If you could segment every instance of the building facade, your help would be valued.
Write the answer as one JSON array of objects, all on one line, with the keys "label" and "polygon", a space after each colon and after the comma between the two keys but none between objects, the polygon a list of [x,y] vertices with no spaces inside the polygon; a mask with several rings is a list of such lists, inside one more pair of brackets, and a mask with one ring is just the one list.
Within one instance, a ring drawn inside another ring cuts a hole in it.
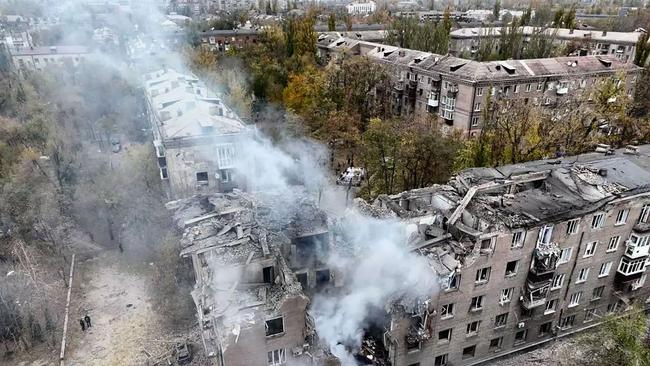
[{"label": "building facade", "polygon": [[319,57],[326,60],[347,55],[365,56],[387,66],[393,78],[393,90],[387,91],[391,96],[391,107],[395,115],[435,116],[441,118],[447,126],[463,131],[468,137],[477,134],[482,128],[483,111],[490,95],[493,101],[502,98],[521,98],[536,105],[553,107],[567,98],[576,98],[588,104],[594,86],[609,78],[615,78],[629,95],[633,94],[637,76],[642,69],[632,64],[626,63],[615,57],[607,56],[560,57],[556,58],[479,62],[446,55],[440,55],[346,38],[325,37],[318,40]]},{"label": "building facade", "polygon": [[199,79],[192,75],[180,73],[170,69],[166,69],[144,75],[148,117],[153,133],[153,142],[156,152],[160,173],[168,198],[176,199],[203,192],[228,191],[244,183],[237,181],[234,169],[237,146],[242,139],[249,135],[250,131],[233,111],[224,104],[223,100],[206,87]]},{"label": "building facade", "polygon": [[370,14],[376,11],[376,3],[371,0],[370,1],[360,2],[352,2],[346,5],[346,9],[349,14],[357,15],[364,14]]},{"label": "building facade", "polygon": [[32,47],[9,50],[14,67],[18,70],[41,70],[45,68],[49,65],[63,65],[67,64],[76,66],[90,55],[88,48],[83,46],[52,46],[48,47]]},{"label": "building facade", "polygon": [[[624,62],[634,62],[637,41],[644,32],[639,31],[631,32],[618,32],[590,30],[584,30],[557,28],[543,28],[527,26],[519,28],[523,34],[524,48],[532,36],[537,35],[552,39],[558,47],[565,47],[571,43],[574,50],[571,55],[581,56],[590,55],[597,55],[615,57]],[[476,28],[462,28],[454,30],[450,33],[450,43],[449,52],[455,56],[467,55],[472,56],[478,52],[482,40],[489,38],[497,39],[501,36],[502,28],[498,27],[480,27]],[[497,41],[493,46],[497,47]]]}]

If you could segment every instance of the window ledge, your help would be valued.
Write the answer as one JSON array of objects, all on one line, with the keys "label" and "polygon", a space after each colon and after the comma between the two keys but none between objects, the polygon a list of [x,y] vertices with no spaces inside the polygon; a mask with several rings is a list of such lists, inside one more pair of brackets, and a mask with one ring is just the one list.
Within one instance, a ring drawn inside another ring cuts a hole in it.
[{"label": "window ledge", "polygon": [[514,273],[507,274],[506,273],[505,278],[511,278],[516,277],[517,273],[515,271]]},{"label": "window ledge", "polygon": [[478,335],[478,332],[471,332],[473,333],[466,334],[466,338],[469,338],[474,337]]},{"label": "window ledge", "polygon": [[586,280],[579,280],[574,283],[576,284],[581,284],[586,282]]},{"label": "window ledge", "polygon": [[557,311],[553,310],[545,310],[543,314],[544,315],[548,315],[553,314]]},{"label": "window ledge", "polygon": [[447,315],[445,316],[441,316],[441,318],[439,319],[444,320],[451,319],[455,316],[451,315]]},{"label": "window ledge", "polygon": [[561,289],[563,287],[554,287],[549,289],[551,290],[549,291],[556,291]]},{"label": "window ledge", "polygon": [[619,223],[615,223],[614,226],[616,227],[623,226],[627,224],[627,222],[621,222]]},{"label": "window ledge", "polygon": [[609,276],[609,273],[601,275],[599,275],[598,278],[604,278]]},{"label": "window ledge", "polygon": [[483,308],[482,307],[480,308],[475,308],[469,309],[471,310],[469,311],[474,313],[482,311]]},{"label": "window ledge", "polygon": [[606,253],[613,253],[617,251],[617,247],[616,249],[608,250],[606,250]]},{"label": "window ledge", "polygon": [[285,332],[280,332],[282,333],[279,333],[271,335],[268,335],[265,337],[268,341],[268,339],[272,339],[281,337],[285,335]]},{"label": "window ledge", "polygon": [[569,308],[571,308],[579,306],[579,304],[570,304],[566,307]]},{"label": "window ledge", "polygon": [[481,286],[482,286],[488,283],[488,281],[486,280],[484,281],[478,281],[480,282],[475,281],[475,285],[476,287]]}]

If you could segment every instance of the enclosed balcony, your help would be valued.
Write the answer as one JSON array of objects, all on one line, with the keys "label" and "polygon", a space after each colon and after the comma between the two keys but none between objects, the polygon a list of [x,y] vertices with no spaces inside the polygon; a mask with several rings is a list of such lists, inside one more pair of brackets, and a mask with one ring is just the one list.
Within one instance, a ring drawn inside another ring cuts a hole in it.
[{"label": "enclosed balcony", "polygon": [[536,248],[533,252],[533,258],[527,281],[534,283],[549,281],[553,276],[554,271],[556,270],[559,257],[560,249],[556,243],[547,243],[539,242]]},{"label": "enclosed balcony", "polygon": [[562,82],[558,84],[556,88],[556,94],[559,95],[564,95],[568,93],[568,83],[564,82]]},{"label": "enclosed balcony", "polygon": [[616,280],[623,282],[632,279],[641,277],[645,271],[646,267],[646,259],[645,257],[633,259],[623,256],[620,261],[618,267],[616,276]]},{"label": "enclosed balcony", "polygon": [[625,256],[626,256],[632,259],[643,258],[649,256],[650,242],[650,235],[640,235],[637,233],[631,233],[629,240],[626,241],[626,249]]},{"label": "enclosed balcony", "polygon": [[433,92],[431,92],[428,97],[427,105],[431,107],[438,107],[439,105],[439,101],[438,94]]},{"label": "enclosed balcony", "polygon": [[532,283],[529,281],[527,281],[525,289],[523,293],[520,298],[521,304],[522,307],[528,310],[544,305],[546,302],[546,298],[551,284],[550,280],[544,282]]}]

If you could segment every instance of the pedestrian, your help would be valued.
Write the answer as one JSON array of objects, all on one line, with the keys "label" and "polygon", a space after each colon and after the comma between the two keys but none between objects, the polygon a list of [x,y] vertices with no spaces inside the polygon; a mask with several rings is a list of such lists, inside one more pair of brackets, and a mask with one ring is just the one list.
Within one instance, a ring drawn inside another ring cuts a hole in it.
[{"label": "pedestrian", "polygon": [[91,319],[88,314],[84,318],[86,325],[87,328],[90,328],[91,326]]},{"label": "pedestrian", "polygon": [[86,328],[85,324],[84,319],[79,319],[80,325],[83,333],[84,331],[85,333]]}]

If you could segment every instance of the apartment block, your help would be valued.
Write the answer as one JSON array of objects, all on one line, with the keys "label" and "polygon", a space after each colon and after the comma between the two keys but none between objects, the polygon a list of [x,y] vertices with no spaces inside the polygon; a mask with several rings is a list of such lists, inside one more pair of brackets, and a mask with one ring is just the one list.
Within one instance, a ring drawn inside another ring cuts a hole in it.
[{"label": "apartment block", "polygon": [[229,191],[245,182],[237,179],[234,168],[238,144],[251,133],[238,116],[222,100],[194,75],[181,73],[171,69],[164,69],[144,75],[145,96],[147,101],[147,111],[153,137],[160,175],[169,199],[176,199],[200,193]]},{"label": "apartment block", "polygon": [[650,199],[647,183],[650,175],[647,165],[650,147],[646,146],[617,150],[611,157],[601,153],[590,153],[564,160],[540,161],[494,168],[476,168],[463,171],[450,181],[451,190],[446,186],[431,187],[379,198],[377,204],[392,210],[405,219],[441,214],[440,224],[451,236],[431,246],[418,247],[418,251],[437,262],[438,274],[448,276],[441,290],[425,301],[419,312],[393,313],[388,347],[395,365],[473,365],[588,328],[598,323],[608,314],[626,311],[633,302],[647,308],[650,288],[646,283],[649,247]]},{"label": "apartment block", "polygon": [[378,91],[390,94],[393,113],[402,116],[413,115],[438,117],[448,126],[457,129],[472,137],[482,129],[482,115],[489,95],[493,101],[503,98],[520,98],[535,105],[554,107],[566,99],[575,98],[588,106],[593,88],[606,79],[613,78],[632,96],[637,76],[642,69],[612,56],[579,56],[538,59],[479,62],[446,55],[441,55],[352,39],[328,36],[319,38],[317,45],[319,56],[325,60],[348,56],[364,56],[386,65],[393,78],[392,90]]},{"label": "apartment block", "polygon": [[[572,53],[577,56],[595,55],[615,57],[626,63],[635,61],[636,45],[640,36],[646,32],[640,30],[632,32],[619,32],[557,28],[524,26],[519,28],[523,35],[523,44],[525,48],[531,37],[538,36],[553,40],[558,47],[564,47],[570,44],[576,50]],[[450,32],[450,53],[455,56],[466,54],[472,56],[478,52],[481,42],[489,39],[498,40],[502,32],[502,27],[477,27],[475,28],[460,28]],[[498,42],[494,42],[496,47]]]},{"label": "apartment block", "polygon": [[89,56],[90,52],[87,47],[81,46],[52,46],[48,47],[25,47],[17,49],[9,49],[13,65],[16,69],[21,71],[34,70],[41,70],[51,65],[65,65],[76,66]]}]

